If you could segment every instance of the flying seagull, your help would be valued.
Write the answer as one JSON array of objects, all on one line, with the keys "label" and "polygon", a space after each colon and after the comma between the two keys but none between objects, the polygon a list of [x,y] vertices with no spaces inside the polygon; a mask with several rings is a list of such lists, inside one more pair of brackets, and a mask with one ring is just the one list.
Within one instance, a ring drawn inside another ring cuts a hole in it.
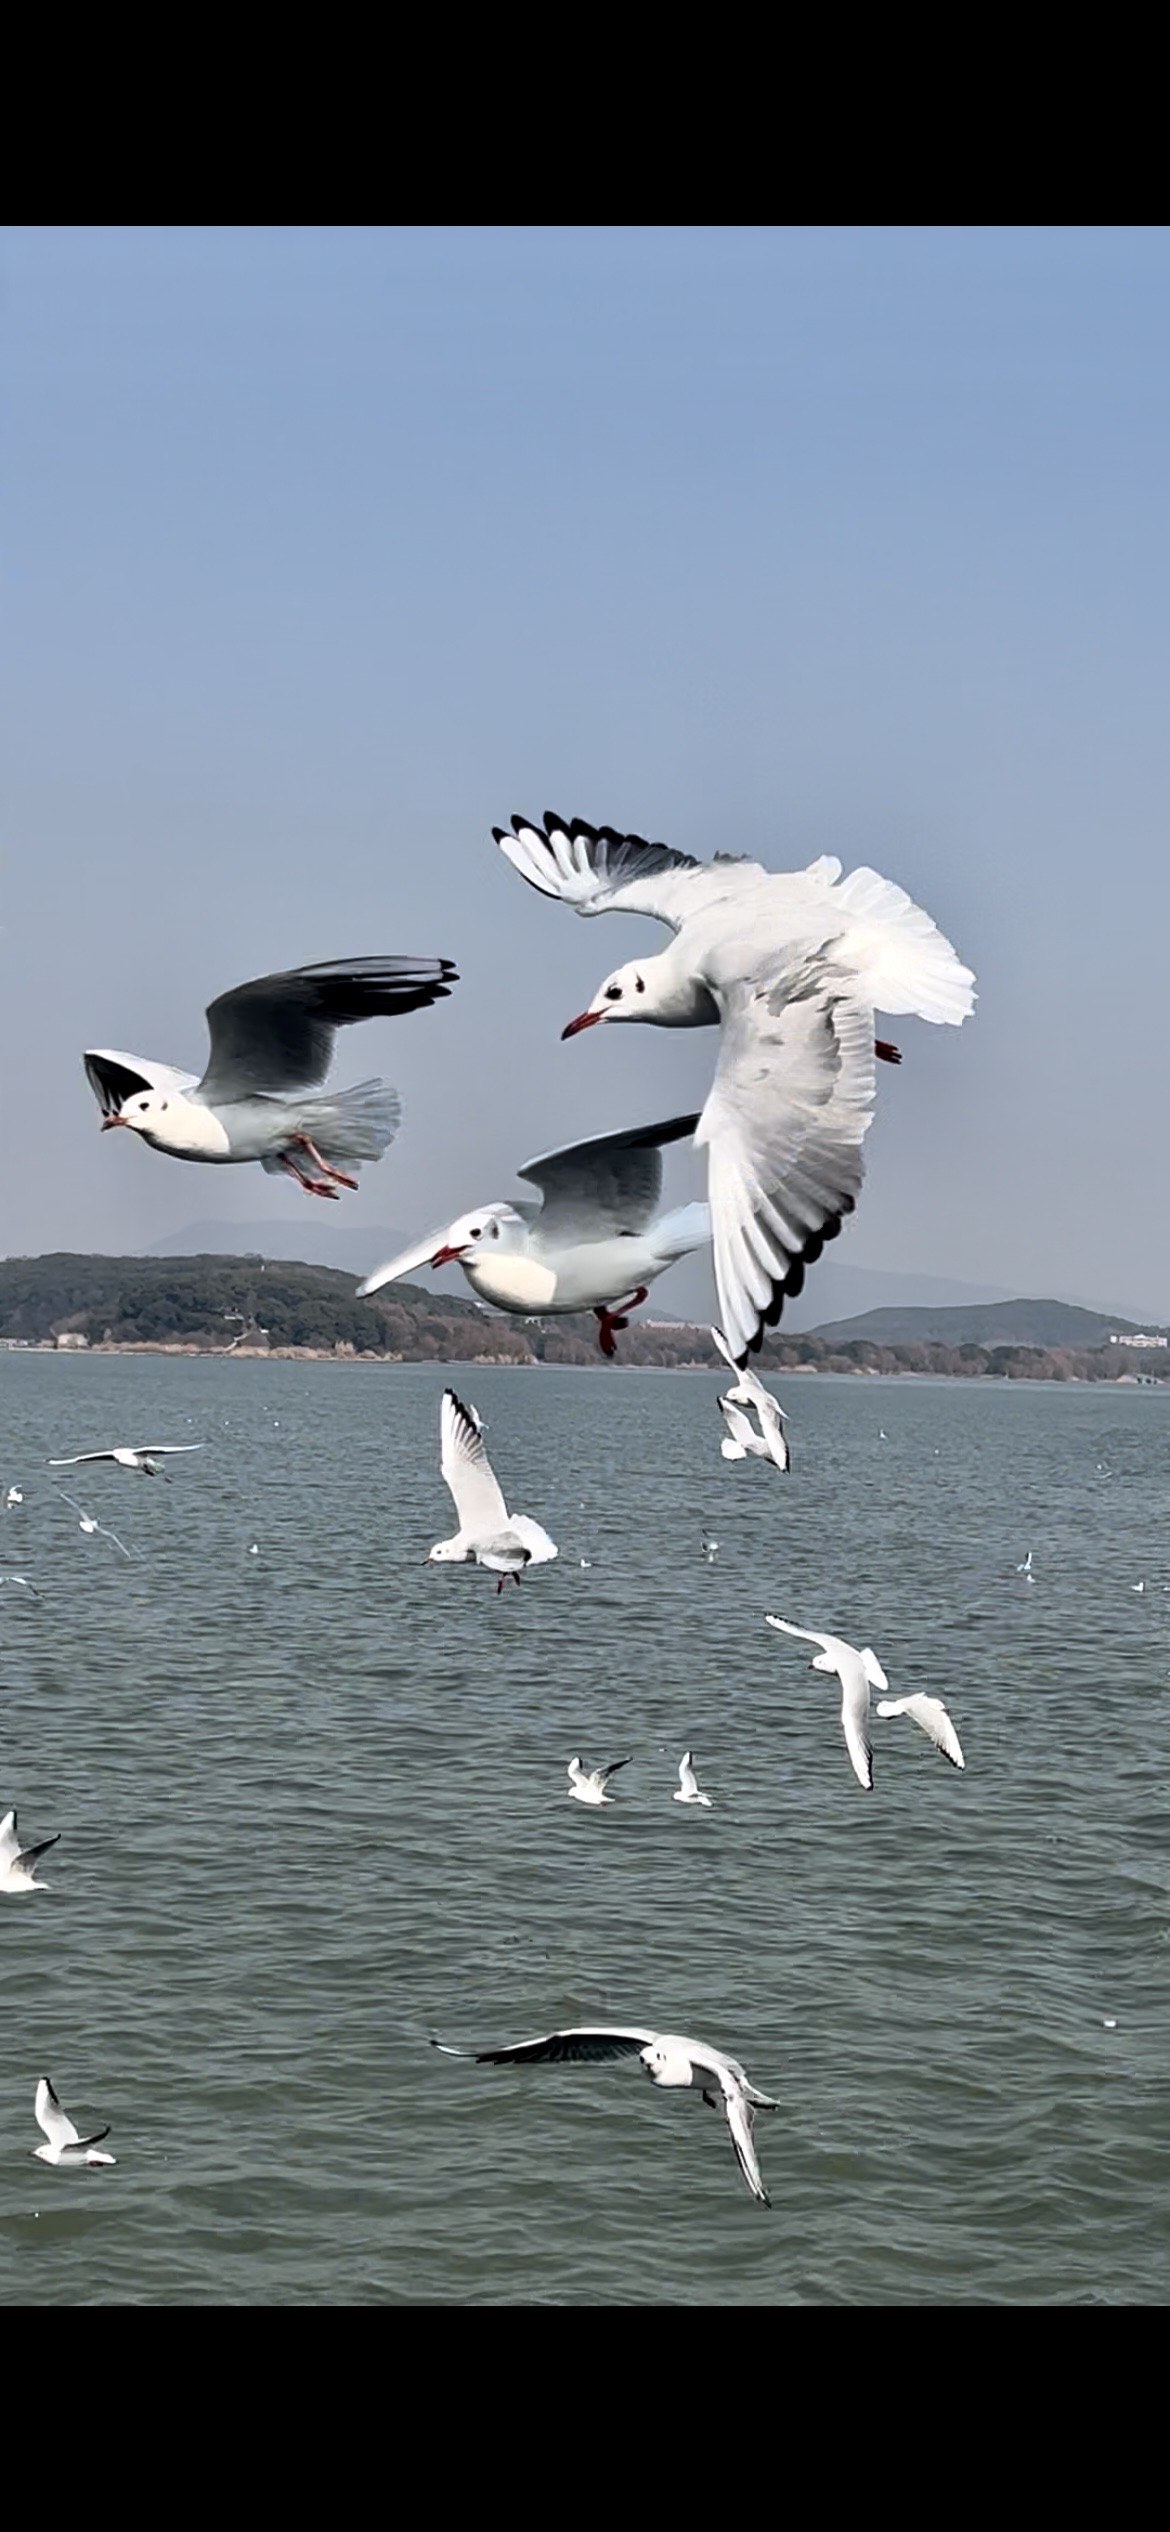
[{"label": "flying seagull", "polygon": [[611,1800],[605,1789],[609,1779],[617,1770],[631,1762],[628,1757],[590,1771],[583,1769],[579,1756],[574,1756],[568,1764],[567,1772],[570,1780],[569,1797],[587,1805],[597,1806]]},{"label": "flying seagull", "polygon": [[57,1489],[58,1495],[79,1515],[79,1526],[83,1534],[108,1537],[127,1559],[131,1560],[131,1552],[114,1532],[85,1512],[81,1506],[62,1489]]},{"label": "flying seagull", "polygon": [[456,1535],[431,1547],[427,1562],[474,1561],[497,1574],[497,1597],[510,1573],[518,1585],[525,1565],[554,1560],[559,1550],[539,1523],[525,1516],[511,1516],[485,1450],[479,1416],[449,1389],[443,1393],[440,1418],[442,1474],[454,1500],[460,1526]]},{"label": "flying seagull", "polygon": [[35,2157],[50,2165],[85,2166],[91,2167],[114,2166],[116,2158],[109,2154],[96,2150],[110,2131],[109,2124],[87,2138],[81,2138],[75,2125],[63,2111],[51,2082],[42,2077],[37,2085],[35,2099],[35,2117],[49,2142],[30,2151]]},{"label": "flying seagull", "polygon": [[0,1822],[0,1891],[7,1893],[49,1889],[49,1885],[34,1879],[36,1861],[59,1840],[60,1832],[23,1849],[17,1832],[17,1813],[12,1808]]},{"label": "flying seagull", "polygon": [[458,1262],[476,1294],[497,1308],[525,1316],[593,1311],[598,1320],[600,1350],[612,1357],[628,1311],[645,1301],[651,1282],[667,1268],[711,1239],[708,1207],[694,1203],[656,1218],[662,1183],[661,1147],[692,1135],[699,1118],[694,1114],[585,1140],[527,1161],[516,1173],[540,1190],[542,1204],[494,1202],[468,1213],[379,1268],[358,1287],[358,1298],[422,1267]]},{"label": "flying seagull", "polygon": [[974,979],[927,916],[896,886],[865,867],[842,880],[840,862],[825,856],[800,873],[774,873],[747,859],[720,854],[708,865],[645,838],[547,814],[543,828],[520,816],[493,834],[504,855],[532,886],[589,916],[612,910],[655,916],[677,935],[668,950],[615,970],[563,1036],[609,1021],[639,1021],[667,1027],[721,1026],[716,1075],[694,1139],[706,1151],[720,1320],[737,1365],[754,1350],[854,1207],[862,1179],[861,1146],[873,1116],[875,1061],[874,1010],[910,1012],[933,1022],[959,1024],[972,1009]]},{"label": "flying seagull", "polygon": [[908,1715],[932,1743],[960,1770],[965,1769],[965,1760],[955,1728],[943,1701],[920,1692],[897,1699],[879,1699],[875,1710],[882,1718]]},{"label": "flying seagull", "polygon": [[692,1753],[688,1750],[684,1755],[679,1766],[680,1788],[673,1795],[673,1800],[680,1803],[712,1807],[711,1796],[699,1789],[692,1762]]},{"label": "flying seagull", "polygon": [[858,1650],[839,1638],[795,1626],[771,1614],[765,1620],[770,1626],[789,1635],[816,1643],[821,1649],[810,1664],[811,1669],[838,1675],[842,1689],[841,1722],[850,1762],[863,1789],[872,1790],[873,1776],[869,1719],[871,1686],[885,1691],[890,1685],[871,1647]]},{"label": "flying seagull", "polygon": [[125,1469],[152,1476],[161,1474],[166,1478],[167,1472],[158,1465],[166,1457],[201,1450],[205,1445],[198,1443],[190,1445],[173,1445],[121,1446],[107,1450],[89,1452],[51,1461],[47,1465],[54,1468],[109,1461]]},{"label": "flying seagull", "polygon": [[373,1018],[411,1012],[447,996],[458,974],[449,959],[399,956],[338,960],[269,975],[224,992],[207,1008],[211,1052],[202,1077],[114,1050],[88,1050],[84,1067],[103,1114],[103,1129],[127,1126],[157,1150],[187,1161],[220,1164],[259,1161],[270,1174],[288,1173],[308,1194],[335,1199],[341,1187],[356,1188],[355,1168],[381,1157],[397,1130],[402,1109],[396,1092],[377,1079],[329,1095],[322,1091],[338,1029]]},{"label": "flying seagull", "polygon": [[765,2205],[771,2204],[762,2183],[752,2135],[755,2111],[780,2106],[751,2084],[741,2064],[703,2043],[641,2029],[621,2029],[601,2026],[569,2029],[529,2041],[480,2052],[457,2049],[435,2040],[432,2044],[448,2055],[470,2057],[479,2064],[590,2063],[637,2055],[647,2076],[662,2087],[697,2087],[705,2102],[725,2117],[740,2170],[754,2199]]},{"label": "flying seagull", "polygon": [[[720,1395],[718,1403],[727,1430],[720,1449],[724,1459],[739,1460],[750,1457],[767,1459],[784,1473],[790,1466],[789,1445],[784,1431],[785,1411],[750,1368],[737,1368],[720,1328],[711,1328],[712,1341],[738,1375],[731,1390]],[[752,1426],[744,1409],[754,1410],[758,1419],[759,1431]]]}]

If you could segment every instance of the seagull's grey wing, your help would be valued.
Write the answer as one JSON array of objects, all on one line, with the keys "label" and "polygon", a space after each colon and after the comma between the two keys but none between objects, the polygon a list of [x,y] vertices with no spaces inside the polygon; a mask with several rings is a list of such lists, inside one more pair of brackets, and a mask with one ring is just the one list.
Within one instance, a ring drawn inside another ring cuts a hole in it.
[{"label": "seagull's grey wing", "polygon": [[17,1814],[15,1809],[11,1809],[0,1822],[0,1869],[4,1868],[16,1858],[20,1851],[17,1829]]},{"label": "seagull's grey wing", "polygon": [[869,1723],[870,1707],[869,1681],[859,1655],[853,1652],[850,1660],[839,1665],[842,1687],[841,1724],[850,1761],[862,1788],[870,1791],[873,1782],[872,1747]]},{"label": "seagull's grey wing", "polygon": [[738,1363],[761,1344],[764,1327],[777,1324],[785,1297],[800,1293],[806,1272],[853,1209],[862,1179],[861,1145],[872,1118],[875,1074],[873,1011],[858,1000],[852,980],[815,950],[771,978],[740,977],[717,991],[724,1019],[716,1075],[694,1139],[708,1150],[715,1271],[723,1329]]},{"label": "seagull's grey wing", "polygon": [[49,2079],[41,2078],[38,2083],[35,2098],[35,2117],[50,2143],[58,2145],[76,2144],[80,2142],[78,2132],[73,2122],[63,2111]]},{"label": "seagull's grey wing", "polygon": [[637,2054],[654,2040],[655,2034],[645,2030],[625,2030],[602,2027],[587,2027],[552,2033],[543,2037],[487,2051],[463,2051],[445,2048],[444,2053],[469,2056],[477,2063],[505,2064],[544,2063],[592,2063]]},{"label": "seagull's grey wing", "polygon": [[618,1761],[612,1762],[594,1772],[603,1784],[618,1770],[631,1762],[631,1755]]},{"label": "seagull's grey wing", "polygon": [[37,1859],[59,1841],[61,1833],[54,1833],[52,1836],[29,1847],[20,1850],[14,1860],[20,1866],[31,1867]]},{"label": "seagull's grey wing", "polygon": [[49,1467],[69,1466],[114,1459],[115,1455],[113,1450],[86,1452],[67,1458],[50,1460]]},{"label": "seagull's grey wing", "polygon": [[736,2085],[725,2083],[723,2087],[723,2107],[735,2154],[748,2189],[757,2201],[767,2206],[771,2203],[763,2184],[753,2141],[754,2112],[751,2104]]},{"label": "seagull's grey wing", "polygon": [[801,1628],[768,1613],[764,1621],[774,1628],[795,1637],[815,1642],[825,1653],[836,1649],[841,1641],[819,1632]]},{"label": "seagull's grey wing", "polygon": [[130,1096],[150,1090],[190,1091],[196,1085],[197,1075],[171,1066],[114,1050],[87,1050],[83,1057],[84,1067],[91,1087],[104,1115],[117,1114]]},{"label": "seagull's grey wing", "polygon": [[918,1693],[900,1699],[879,1701],[876,1712],[883,1717],[907,1714],[957,1768],[965,1770],[965,1760],[958,1737],[948,1712],[941,1700]]},{"label": "seagull's grey wing", "polygon": [[710,865],[639,836],[591,826],[578,818],[567,822],[547,811],[543,828],[514,815],[511,835],[505,829],[492,829],[497,844],[523,878],[545,895],[563,900],[584,916],[622,910],[656,917],[677,931],[690,914],[705,911],[731,894],[760,883],[767,876],[760,865],[733,856],[717,856]]},{"label": "seagull's grey wing", "polygon": [[508,1529],[509,1517],[502,1492],[491,1468],[477,1419],[452,1390],[445,1390],[441,1406],[441,1470],[455,1503],[461,1531],[477,1541]]},{"label": "seagull's grey wing", "polygon": [[537,1242],[545,1246],[559,1246],[645,1230],[652,1221],[662,1192],[661,1147],[694,1134],[699,1115],[693,1114],[590,1139],[527,1161],[516,1174],[541,1190],[544,1205],[537,1219]]},{"label": "seagull's grey wing", "polygon": [[355,1298],[367,1297],[387,1283],[408,1275],[429,1264],[434,1256],[446,1243],[446,1233],[440,1229],[377,1267],[357,1288]]},{"label": "seagull's grey wing", "polygon": [[198,1450],[205,1446],[201,1443],[189,1445],[168,1445],[148,1444],[131,1446],[139,1456],[159,1457],[181,1454]]},{"label": "seagull's grey wing", "polygon": [[206,1011],[212,1048],[197,1094],[206,1103],[226,1103],[255,1094],[274,1094],[305,1089],[325,1080],[338,1028],[379,1016],[391,1016],[422,1008],[447,995],[458,974],[450,961],[402,956],[331,961],[254,980],[220,995]]}]

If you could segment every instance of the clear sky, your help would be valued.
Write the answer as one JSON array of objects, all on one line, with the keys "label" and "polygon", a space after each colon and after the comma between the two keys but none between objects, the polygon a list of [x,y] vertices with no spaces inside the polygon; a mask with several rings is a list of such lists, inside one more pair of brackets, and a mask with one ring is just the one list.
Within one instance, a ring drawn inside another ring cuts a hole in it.
[{"label": "clear sky", "polygon": [[[8,803],[0,882],[4,1135],[0,1252],[139,1248],[204,1217],[291,1220],[310,1203],[254,1169],[197,1171],[100,1132],[80,1050],[107,1044],[202,1068],[204,1004],[242,978],[321,957],[405,950],[455,957],[464,981],[435,1011],[342,1037],[335,1078],[385,1073],[407,1103],[401,1137],[334,1218],[417,1234],[474,1203],[516,1192],[514,1164],[552,1144],[702,1104],[715,1038],[626,1028],[558,1041],[610,968],[665,937],[629,918],[586,924],[522,887],[489,837],[518,808],[632,827],[697,854],[746,850],[783,869],[830,851],[906,885],[979,973],[978,1013],[960,1032],[899,1020],[903,1069],[883,1073],[849,1262],[1084,1298],[1170,1320],[1170,1193],[1166,1163],[1170,934],[1170,232],[1165,229],[34,229],[7,231],[3,289]],[[684,1158],[670,1191],[699,1191]]]}]

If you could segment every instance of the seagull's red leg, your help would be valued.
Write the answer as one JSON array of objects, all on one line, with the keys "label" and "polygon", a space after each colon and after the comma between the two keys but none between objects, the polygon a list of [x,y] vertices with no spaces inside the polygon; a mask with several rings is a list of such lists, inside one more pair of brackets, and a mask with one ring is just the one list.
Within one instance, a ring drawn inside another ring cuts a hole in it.
[{"label": "seagull's red leg", "polygon": [[889,1041],[875,1040],[875,1054],[877,1058],[894,1065],[899,1065],[902,1061],[900,1050]]},{"label": "seagull's red leg", "polygon": [[339,1200],[337,1189],[325,1180],[310,1179],[299,1169],[286,1150],[278,1155],[283,1168],[307,1193],[332,1200]]},{"label": "seagull's red leg", "polygon": [[303,1133],[295,1138],[300,1147],[304,1149],[317,1167],[324,1173],[327,1178],[354,1191],[358,1189],[358,1180],[329,1164],[319,1152],[309,1137]]},{"label": "seagull's red leg", "polygon": [[599,1346],[607,1358],[614,1358],[617,1350],[614,1340],[617,1333],[624,1332],[628,1327],[628,1317],[624,1314],[643,1303],[648,1296],[648,1287],[642,1286],[635,1289],[629,1298],[618,1306],[617,1312],[610,1308],[599,1308],[595,1306],[594,1313],[599,1322]]},{"label": "seagull's red leg", "polygon": [[497,1576],[496,1593],[498,1597],[503,1591],[506,1579],[506,1574],[501,1574]]}]

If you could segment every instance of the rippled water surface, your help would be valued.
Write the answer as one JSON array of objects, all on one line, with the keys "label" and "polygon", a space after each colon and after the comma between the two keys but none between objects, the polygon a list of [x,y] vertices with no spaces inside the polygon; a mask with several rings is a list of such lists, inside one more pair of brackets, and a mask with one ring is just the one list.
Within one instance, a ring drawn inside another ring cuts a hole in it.
[{"label": "rippled water surface", "polygon": [[[30,1841],[60,1829],[42,1894],[0,1897],[4,2038],[0,2096],[0,2291],[7,2302],[1151,2302],[1170,2294],[1167,1974],[1170,1969],[1170,1398],[1159,1392],[812,1378],[788,1380],[793,1476],[721,1462],[713,1374],[260,1363],[0,1354],[0,1491],[18,1482],[26,1501],[0,1518],[0,1572],[26,1574],[43,1596],[0,1586],[0,1797]],[[781,2106],[756,2127],[770,2210],[747,2197],[724,2128],[693,2093],[656,2091],[635,2064],[495,2070],[436,2055],[430,2037],[482,2046],[592,2019],[678,2031],[728,2048]],[[499,1598],[485,1573],[422,1561],[455,1521],[438,1473],[437,1406],[446,1379],[480,1408],[509,1503],[550,1527],[561,1558]],[[762,1623],[765,1609],[876,1646],[894,1689],[945,1696],[969,1762],[957,1774],[906,1721],[875,1722],[875,1790],[866,1796],[847,1767],[832,1682]],[[100,1467],[60,1480],[136,1552],[81,1534],[44,1464],[53,1454],[149,1439],[204,1442],[166,1484]],[[53,2172],[32,2159],[34,2084],[46,2072],[80,2125],[113,2124],[114,2172]],[[569,1756],[594,1764],[633,1753],[603,1814],[566,1800]],[[671,1801],[688,1744],[712,1810]]]}]

